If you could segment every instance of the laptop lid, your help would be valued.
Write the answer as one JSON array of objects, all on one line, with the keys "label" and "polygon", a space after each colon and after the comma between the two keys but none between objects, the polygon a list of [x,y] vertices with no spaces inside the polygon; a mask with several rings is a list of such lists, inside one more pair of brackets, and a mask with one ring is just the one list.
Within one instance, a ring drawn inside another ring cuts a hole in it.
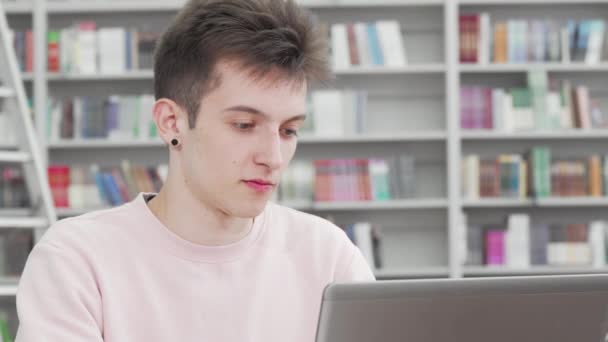
[{"label": "laptop lid", "polygon": [[604,342],[608,331],[608,275],[578,275],[574,276],[547,276],[496,278],[387,281],[368,283],[330,284],[324,291],[317,333],[316,342],[435,342],[439,341],[460,342],[571,342],[575,341]]}]

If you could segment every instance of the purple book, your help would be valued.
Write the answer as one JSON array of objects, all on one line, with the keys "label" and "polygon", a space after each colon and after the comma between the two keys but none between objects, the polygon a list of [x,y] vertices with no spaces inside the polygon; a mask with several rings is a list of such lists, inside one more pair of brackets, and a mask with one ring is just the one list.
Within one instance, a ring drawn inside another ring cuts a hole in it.
[{"label": "purple book", "polygon": [[505,262],[504,244],[505,230],[488,230],[486,233],[486,265],[503,265]]}]

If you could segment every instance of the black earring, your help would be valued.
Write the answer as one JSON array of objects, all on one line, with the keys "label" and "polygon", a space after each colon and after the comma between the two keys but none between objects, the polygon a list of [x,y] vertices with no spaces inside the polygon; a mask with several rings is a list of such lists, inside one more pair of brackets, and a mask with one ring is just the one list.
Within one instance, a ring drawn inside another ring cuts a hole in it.
[{"label": "black earring", "polygon": [[171,140],[171,144],[174,146],[177,146],[179,143],[179,141],[175,138]]}]

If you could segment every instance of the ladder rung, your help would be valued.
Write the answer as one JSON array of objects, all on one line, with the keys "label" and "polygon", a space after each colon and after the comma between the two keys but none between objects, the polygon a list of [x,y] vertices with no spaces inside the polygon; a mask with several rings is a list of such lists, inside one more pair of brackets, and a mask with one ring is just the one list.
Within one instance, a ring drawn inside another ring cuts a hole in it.
[{"label": "ladder rung", "polygon": [[0,228],[44,228],[48,226],[48,221],[46,218],[36,217],[0,217]]},{"label": "ladder rung", "polygon": [[0,87],[0,98],[5,98],[14,96],[14,92],[12,89],[5,87]]},{"label": "ladder rung", "polygon": [[0,162],[17,163],[22,163],[27,162],[31,160],[31,157],[29,153],[14,151],[0,151]]}]

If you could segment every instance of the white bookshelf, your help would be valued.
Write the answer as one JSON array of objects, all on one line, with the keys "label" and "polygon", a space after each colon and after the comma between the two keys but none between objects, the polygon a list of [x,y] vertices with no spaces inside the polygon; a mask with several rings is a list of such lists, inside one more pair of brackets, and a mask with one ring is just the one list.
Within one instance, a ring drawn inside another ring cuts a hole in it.
[{"label": "white bookshelf", "polygon": [[540,275],[557,275],[580,274],[608,273],[608,268],[597,268],[581,266],[533,266],[529,268],[521,269],[515,269],[499,266],[486,266],[484,267],[466,267],[465,270],[464,275],[468,277],[497,276],[517,276]]},{"label": "white bookshelf", "polygon": [[510,64],[499,64],[477,65],[469,65],[465,64],[459,65],[459,71],[462,73],[478,73],[482,74],[487,73],[526,73],[532,70],[542,70],[550,72],[583,72],[587,73],[598,72],[608,72],[608,63],[603,62],[603,63],[594,64],[574,63],[532,63]]},{"label": "white bookshelf", "polygon": [[[386,268],[377,271],[376,275],[383,278],[460,277],[474,275],[507,275],[511,273],[482,269],[462,268],[459,262],[460,241],[458,237],[459,214],[462,210],[474,217],[496,218],[499,222],[506,214],[522,210],[534,216],[538,211],[549,217],[562,208],[575,217],[602,213],[608,202],[605,198],[489,199],[468,200],[461,195],[460,163],[462,154],[479,151],[492,156],[501,153],[522,153],[532,145],[547,145],[556,150],[584,154],[589,150],[608,152],[604,147],[608,132],[600,130],[545,132],[490,132],[461,130],[459,119],[459,88],[461,84],[518,86],[529,70],[544,69],[558,78],[571,77],[577,81],[594,78],[596,84],[606,84],[608,61],[592,65],[580,63],[536,63],[471,65],[458,63],[458,15],[463,12],[487,11],[501,18],[523,17],[528,18],[569,18],[573,6],[583,6],[574,17],[579,20],[595,13],[607,20],[608,0],[302,0],[303,4],[327,23],[397,19],[402,25],[408,57],[408,65],[400,68],[372,67],[335,70],[336,81],[330,85],[336,89],[369,89],[373,131],[355,136],[330,137],[300,136],[296,158],[311,159],[393,155],[402,152],[416,157],[418,192],[416,198],[381,202],[348,202],[314,203],[307,201],[285,202],[281,204],[327,217],[334,216],[345,222],[366,219],[390,225],[409,224],[386,233],[388,256]],[[100,27],[146,25],[160,31],[185,1],[87,1],[47,1],[46,10],[38,13],[44,22],[42,36],[46,36],[46,28],[63,28],[80,18],[98,21]],[[112,75],[102,74],[86,75],[51,73],[24,74],[24,78],[43,98],[36,97],[37,109],[46,108],[46,95],[57,96],[128,94],[152,93],[153,70],[141,70]],[[123,141],[80,140],[45,143],[44,147],[49,163],[88,163],[94,160],[108,161],[131,157],[136,162],[154,163],[166,160],[165,144],[160,141]],[[32,5],[8,5],[9,13],[19,18],[36,11]],[[59,209],[58,216],[65,217],[82,214],[91,210]],[[544,268],[531,268],[527,274],[546,273]],[[46,113],[36,110],[37,121],[44,121]]]},{"label": "white bookshelf", "polygon": [[51,73],[47,73],[47,80],[52,81],[92,81],[113,80],[117,81],[124,80],[152,80],[154,75],[153,70],[139,70],[135,71],[128,71],[124,73],[118,74],[73,74]]},{"label": "white bookshelf", "polygon": [[356,67],[334,70],[334,73],[339,76],[350,75],[382,75],[405,74],[403,75],[412,74],[425,74],[442,73],[446,71],[445,65],[441,64],[416,64],[412,63],[405,67]]},{"label": "white bookshelf", "polygon": [[503,140],[507,141],[510,140],[514,141],[523,140],[585,140],[608,139],[608,130],[566,130],[562,131],[515,132],[485,131],[465,131],[461,134],[462,140],[476,140],[480,141]]}]

